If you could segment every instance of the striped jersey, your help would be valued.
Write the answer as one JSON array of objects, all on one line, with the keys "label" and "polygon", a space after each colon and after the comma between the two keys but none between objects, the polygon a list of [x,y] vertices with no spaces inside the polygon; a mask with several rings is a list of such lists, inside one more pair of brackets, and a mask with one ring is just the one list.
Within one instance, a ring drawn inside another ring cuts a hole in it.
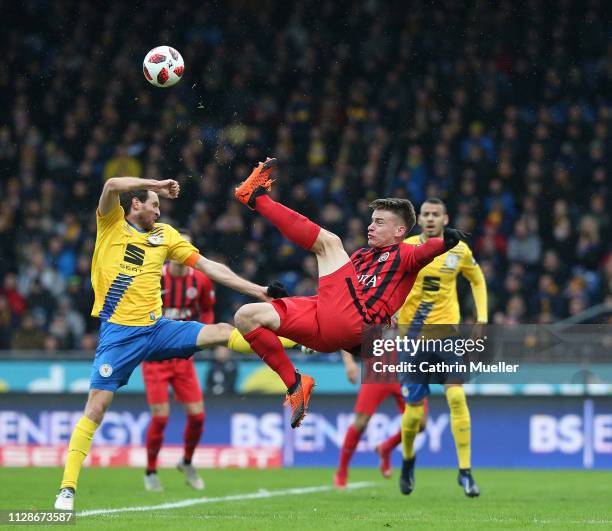
[{"label": "striped jersey", "polygon": [[351,257],[357,276],[357,287],[353,286],[351,282],[347,282],[350,291],[358,310],[367,324],[389,324],[391,318],[404,302],[414,283],[420,270],[437,256],[445,252],[443,240],[439,238],[431,238],[421,245],[409,245],[404,242],[380,248],[362,248],[356,251]]},{"label": "striped jersey", "polygon": [[171,226],[163,223],[156,223],[150,232],[142,232],[125,219],[123,209],[118,202],[114,208],[103,216],[96,212],[97,234],[91,268],[91,279],[95,297],[92,316],[117,324],[131,326],[151,326],[162,314],[162,304],[160,284],[164,262],[169,259],[182,263],[193,260],[193,256],[197,256],[198,250],[188,242]]},{"label": "striped jersey", "polygon": [[161,284],[161,291],[164,317],[176,320],[193,320],[208,324],[214,323],[214,316],[215,292],[212,282],[204,273],[190,268],[185,275],[172,275],[167,265],[163,269]]}]

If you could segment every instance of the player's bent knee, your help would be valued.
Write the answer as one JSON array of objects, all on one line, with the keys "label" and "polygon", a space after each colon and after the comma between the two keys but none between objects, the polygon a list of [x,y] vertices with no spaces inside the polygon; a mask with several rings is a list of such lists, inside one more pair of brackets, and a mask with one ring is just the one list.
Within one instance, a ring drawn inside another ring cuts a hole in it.
[{"label": "player's bent knee", "polygon": [[105,413],[112,401],[113,395],[114,395],[112,391],[96,389],[91,389],[87,401],[84,411],[84,415],[93,421],[99,424],[101,423]]},{"label": "player's bent knee", "polygon": [[247,304],[238,309],[235,315],[234,320],[236,326],[241,333],[244,334],[262,326],[276,331],[280,325],[280,318],[274,307],[268,303],[253,303]]},{"label": "player's bent knee", "polygon": [[362,432],[366,429],[370,419],[370,415],[363,413],[357,413],[353,424],[354,427],[357,431]]},{"label": "player's bent knee", "polygon": [[251,304],[247,304],[240,307],[236,312],[234,318],[234,322],[237,328],[243,333],[250,330],[255,322],[255,317],[253,309]]},{"label": "player's bent knee", "polygon": [[150,408],[152,416],[157,416],[166,417],[168,416],[170,411],[169,404],[170,403],[162,403],[158,404],[151,404]]},{"label": "player's bent knee", "polygon": [[322,228],[311,250],[318,254],[326,253],[332,250],[336,249],[340,250],[344,250],[341,238],[333,233]]},{"label": "player's bent knee", "polygon": [[402,428],[411,431],[419,430],[418,429],[424,416],[423,401],[419,404],[406,404],[404,412],[402,416]]},{"label": "player's bent knee", "polygon": [[185,413],[188,415],[194,415],[202,413],[205,411],[203,402],[188,402],[190,403],[185,403]]},{"label": "player's bent knee", "polygon": [[465,392],[462,386],[453,386],[446,389],[446,395],[448,404],[451,409],[458,408],[463,408],[467,403]]},{"label": "player's bent knee", "polygon": [[203,348],[221,345],[222,346],[226,346],[233,328],[233,327],[226,323],[216,323],[218,324],[206,325],[201,329],[197,337],[197,348]]}]

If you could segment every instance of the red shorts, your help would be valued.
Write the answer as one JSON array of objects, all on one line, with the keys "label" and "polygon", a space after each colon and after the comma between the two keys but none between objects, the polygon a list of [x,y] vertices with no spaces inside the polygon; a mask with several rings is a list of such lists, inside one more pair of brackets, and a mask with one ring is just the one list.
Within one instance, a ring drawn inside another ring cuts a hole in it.
[{"label": "red shorts", "polygon": [[147,400],[148,404],[156,404],[167,403],[169,399],[168,386],[171,385],[174,391],[175,401],[183,403],[201,402],[203,398],[201,388],[196,373],[193,359],[186,359],[175,358],[157,362],[142,362],[142,372],[145,385]]},{"label": "red shorts", "polygon": [[320,352],[332,352],[342,349],[350,349],[360,344],[363,327],[363,319],[354,302],[350,289],[360,292],[353,264],[349,262],[331,274],[320,277],[318,295],[307,297],[289,297],[271,301],[280,317],[281,324],[277,332],[279,336],[286,337],[300,344]]},{"label": "red shorts", "polygon": [[362,413],[372,416],[383,401],[388,397],[393,397],[397,405],[399,412],[403,413],[405,406],[405,402],[401,392],[401,388],[399,383],[376,384],[369,384],[365,383],[361,385],[354,408],[354,413]]},{"label": "red shorts", "polygon": [[[406,404],[401,391],[401,387],[399,383],[388,383],[386,384],[362,384],[360,388],[354,408],[354,413],[363,413],[372,416],[376,411],[382,402],[388,397],[393,397],[400,413],[404,412]],[[424,408],[425,416],[428,416],[428,398],[424,399]]]}]

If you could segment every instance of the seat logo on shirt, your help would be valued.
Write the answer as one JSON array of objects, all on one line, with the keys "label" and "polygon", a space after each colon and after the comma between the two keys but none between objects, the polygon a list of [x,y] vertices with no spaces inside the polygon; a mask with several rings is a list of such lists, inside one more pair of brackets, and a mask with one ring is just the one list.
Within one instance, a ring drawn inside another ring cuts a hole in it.
[{"label": "seat logo on shirt", "polygon": [[128,244],[126,248],[125,256],[124,257],[124,261],[135,265],[141,266],[144,262],[145,250],[132,244]]},{"label": "seat logo on shirt", "polygon": [[440,287],[440,281],[441,281],[440,277],[430,276],[425,276],[423,279],[423,291],[439,291]]}]

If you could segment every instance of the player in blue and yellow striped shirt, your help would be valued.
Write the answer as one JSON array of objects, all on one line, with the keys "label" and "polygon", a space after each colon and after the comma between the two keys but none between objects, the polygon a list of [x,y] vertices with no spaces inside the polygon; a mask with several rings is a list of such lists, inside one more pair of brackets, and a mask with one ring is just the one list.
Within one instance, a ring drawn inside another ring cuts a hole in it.
[{"label": "player in blue and yellow striped shirt", "polygon": [[192,321],[179,321],[162,318],[161,280],[163,263],[168,259],[190,266],[206,274],[211,280],[263,301],[286,294],[283,289],[260,286],[238,276],[225,265],[206,259],[170,225],[156,222],[160,216],[159,197],[174,199],[179,195],[179,184],[173,180],[158,181],[132,177],[110,178],[103,188],[96,213],[97,235],[92,262],[91,278],[95,296],[92,315],[101,319],[99,344],[94,359],[89,395],[84,411],[71,436],[61,488],[55,503],[55,509],[72,510],[77,482],[82,463],[89,451],[94,434],[100,424],[116,390],[127,383],[132,372],[143,360],[154,361],[170,358],[189,358],[195,351],[217,345],[227,345],[237,350],[246,343],[233,327],[224,323],[208,325]]},{"label": "player in blue and yellow striped shirt", "polygon": [[[487,305],[487,291],[484,277],[467,244],[461,240],[458,245],[436,258],[420,271],[411,291],[398,313],[398,325],[408,325],[412,328],[435,324],[460,324],[460,312],[456,284],[457,275],[462,274],[470,283],[475,304],[478,323],[486,323],[488,318]],[[479,496],[479,490],[471,474],[471,421],[465,393],[461,384],[445,384],[446,396],[450,411],[451,427],[456,447],[459,466],[459,482],[467,496]],[[400,481],[400,488],[404,494],[410,494],[414,487],[414,467],[415,463],[414,440],[419,430],[424,414],[424,399],[429,393],[429,384],[402,384],[402,390],[406,403],[402,421],[402,437],[404,461]],[[432,237],[439,237],[448,223],[448,217],[444,203],[436,198],[429,198],[422,204],[418,218],[418,223],[422,230],[421,234],[407,238],[406,243],[417,245]]]}]

